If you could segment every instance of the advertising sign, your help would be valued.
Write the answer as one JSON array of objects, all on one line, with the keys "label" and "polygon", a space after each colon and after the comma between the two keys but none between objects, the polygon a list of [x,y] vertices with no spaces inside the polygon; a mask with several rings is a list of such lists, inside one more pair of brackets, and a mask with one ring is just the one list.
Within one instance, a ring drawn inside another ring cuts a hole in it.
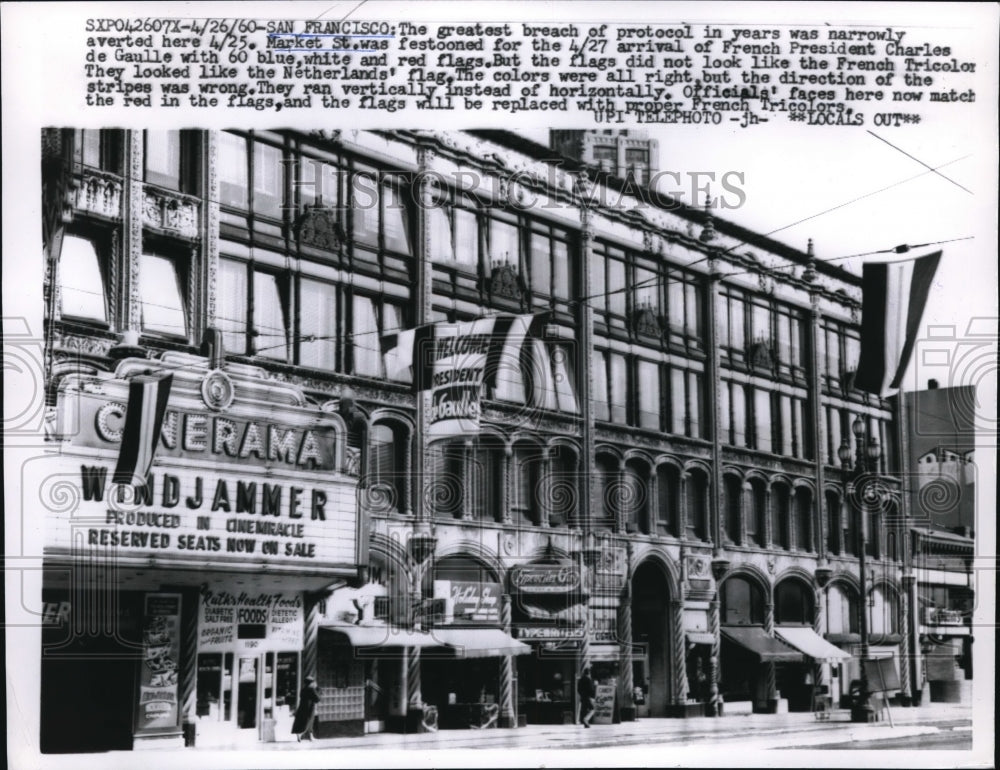
[{"label": "advertising sign", "polygon": [[563,594],[581,590],[581,577],[579,568],[575,565],[528,564],[514,567],[511,574],[512,585],[519,592],[523,594]]},{"label": "advertising sign", "polygon": [[499,610],[502,591],[500,583],[489,583],[443,580],[434,580],[434,598],[445,598],[452,609],[445,617],[451,616],[453,623],[497,624],[500,619]]},{"label": "advertising sign", "polygon": [[180,658],[180,630],[181,596],[177,594],[146,594],[142,639],[142,663],[140,667],[138,707],[136,711],[136,735],[170,732],[180,730],[178,697]]},{"label": "advertising sign", "polygon": [[591,721],[597,724],[613,724],[615,701],[617,686],[617,679],[611,679],[609,684],[597,684],[595,688],[596,692],[594,700],[595,713]]},{"label": "advertising sign", "polygon": [[302,649],[303,643],[304,604],[300,593],[261,592],[251,593],[203,589],[199,608],[198,651],[232,651],[234,647],[264,651]]}]

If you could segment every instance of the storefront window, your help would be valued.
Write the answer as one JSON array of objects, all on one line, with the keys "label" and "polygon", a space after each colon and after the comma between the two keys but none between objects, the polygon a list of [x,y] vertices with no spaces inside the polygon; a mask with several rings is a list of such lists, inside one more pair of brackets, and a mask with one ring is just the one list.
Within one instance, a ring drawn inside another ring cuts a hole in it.
[{"label": "storefront window", "polygon": [[764,595],[762,589],[755,583],[738,575],[726,578],[722,585],[721,607],[722,623],[726,625],[762,625],[764,621]]},{"label": "storefront window", "polygon": [[813,592],[811,588],[797,580],[784,580],[775,587],[775,622],[781,624],[794,624],[811,625],[813,621],[814,609]]}]

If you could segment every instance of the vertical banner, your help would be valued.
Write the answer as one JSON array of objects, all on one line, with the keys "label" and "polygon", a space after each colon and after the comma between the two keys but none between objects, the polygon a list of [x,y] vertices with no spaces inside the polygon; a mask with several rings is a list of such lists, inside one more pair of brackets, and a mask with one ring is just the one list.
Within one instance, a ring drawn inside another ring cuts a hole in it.
[{"label": "vertical banner", "polygon": [[135,735],[180,731],[179,686],[181,599],[180,594],[146,594],[142,641],[142,659],[139,680],[138,707],[136,711]]}]

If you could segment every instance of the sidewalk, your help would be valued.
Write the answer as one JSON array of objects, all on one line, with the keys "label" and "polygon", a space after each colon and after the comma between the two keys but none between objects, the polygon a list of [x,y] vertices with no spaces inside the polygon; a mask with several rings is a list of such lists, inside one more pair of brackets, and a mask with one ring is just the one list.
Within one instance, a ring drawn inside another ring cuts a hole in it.
[{"label": "sidewalk", "polygon": [[812,713],[769,714],[741,714],[717,718],[703,717],[684,719],[646,718],[633,722],[610,725],[593,725],[590,730],[578,725],[534,725],[518,728],[475,730],[451,730],[407,735],[384,733],[349,738],[319,739],[301,744],[295,742],[294,736],[279,736],[277,743],[258,745],[258,749],[293,749],[312,750],[334,749],[347,750],[397,749],[432,751],[458,749],[567,749],[669,743],[684,745],[712,744],[750,736],[757,742],[787,744],[793,734],[796,745],[821,744],[839,735],[872,737],[886,735],[901,737],[936,732],[943,727],[971,725],[972,712],[968,704],[935,704],[918,707],[891,709],[893,727],[887,719],[870,725],[851,723],[848,711],[834,711],[829,721],[816,720]]}]

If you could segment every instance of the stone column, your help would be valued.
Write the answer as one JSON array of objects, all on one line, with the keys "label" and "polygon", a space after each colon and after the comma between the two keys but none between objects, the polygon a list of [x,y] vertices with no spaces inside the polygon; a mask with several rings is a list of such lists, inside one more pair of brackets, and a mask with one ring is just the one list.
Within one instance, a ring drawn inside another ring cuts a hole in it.
[{"label": "stone column", "polygon": [[632,601],[631,580],[632,554],[633,550],[632,543],[628,542],[626,546],[626,578],[624,588],[620,596],[618,619],[618,637],[620,649],[619,690],[620,716],[622,721],[634,721],[636,712],[633,700],[633,691],[634,687],[633,676],[632,645],[633,632],[632,625]]},{"label": "stone column", "polygon": [[462,466],[464,471],[462,482],[463,491],[461,505],[462,520],[473,520],[476,516],[472,509],[471,501],[474,484],[482,480],[475,477],[480,475],[480,470],[475,463],[473,439],[464,439],[462,446]]},{"label": "stone column", "polygon": [[709,663],[709,702],[707,706],[707,714],[713,716],[721,716],[719,682],[721,646],[720,603],[717,593],[709,605],[709,616],[710,630],[713,639],[711,649],[711,655]]},{"label": "stone column", "polygon": [[[502,459],[501,486],[500,514],[501,522],[508,526],[512,520],[512,506],[514,502],[514,480],[516,476],[517,469],[513,467],[515,460],[513,447],[505,443]],[[486,467],[485,473],[489,474],[492,469]],[[528,501],[517,501],[521,506]]]},{"label": "stone column", "polygon": [[[817,635],[822,636],[825,624],[825,590],[817,587],[814,598],[815,609],[813,625],[813,630]],[[813,674],[814,682],[814,687],[818,688],[825,683],[825,663],[817,661],[814,666]]]},{"label": "stone column", "polygon": [[191,731],[192,740],[194,735],[194,722],[196,718],[196,688],[197,670],[198,624],[200,597],[197,588],[182,589],[182,621],[180,657],[181,661],[179,688],[179,702],[186,744],[188,739],[187,733]]},{"label": "stone column", "polygon": [[[763,663],[764,668],[765,684],[765,693],[767,701],[767,707],[769,710],[775,707],[777,698],[776,675],[775,663],[771,662]],[[765,607],[764,630],[767,635],[773,637],[775,624],[774,619],[774,606],[773,601],[769,595]]]},{"label": "stone column", "polygon": [[540,460],[541,470],[536,482],[539,488],[536,495],[535,490],[531,490],[532,500],[526,501],[529,506],[537,505],[537,525],[544,528],[550,527],[550,513],[553,506],[552,463],[552,448],[545,446]]},{"label": "stone column", "polygon": [[125,134],[124,159],[125,176],[121,208],[123,220],[121,257],[122,267],[118,301],[121,302],[119,320],[121,329],[129,338],[126,344],[133,345],[138,344],[138,336],[141,331],[140,261],[143,248],[142,235],[144,145],[143,130],[127,130]]},{"label": "stone column", "polygon": [[682,599],[674,599],[670,601],[671,616],[672,646],[671,644],[674,705],[683,708],[686,704],[688,696],[688,687],[686,667],[686,642],[684,630],[683,611],[684,603]]},{"label": "stone column", "polygon": [[764,525],[763,542],[766,548],[774,548],[774,535],[772,523],[773,516],[772,511],[773,502],[770,485],[764,487]]},{"label": "stone column", "polygon": [[899,603],[899,627],[901,631],[899,672],[900,676],[900,699],[903,705],[910,706],[912,699],[911,678],[910,674],[911,656],[910,652],[911,644],[909,594],[909,588],[907,581],[914,581],[912,576],[904,575],[902,579],[904,588],[902,599]]},{"label": "stone column", "polygon": [[[514,660],[512,655],[507,654],[500,657],[499,704],[499,727],[517,727],[514,703]],[[510,634],[511,630],[511,600],[509,594],[503,594],[501,601],[501,622],[505,633]]]},{"label": "stone column", "polygon": [[315,594],[305,593],[304,598],[304,626],[302,664],[302,677],[312,676],[318,680],[317,674],[318,670],[319,605],[319,600]]}]

